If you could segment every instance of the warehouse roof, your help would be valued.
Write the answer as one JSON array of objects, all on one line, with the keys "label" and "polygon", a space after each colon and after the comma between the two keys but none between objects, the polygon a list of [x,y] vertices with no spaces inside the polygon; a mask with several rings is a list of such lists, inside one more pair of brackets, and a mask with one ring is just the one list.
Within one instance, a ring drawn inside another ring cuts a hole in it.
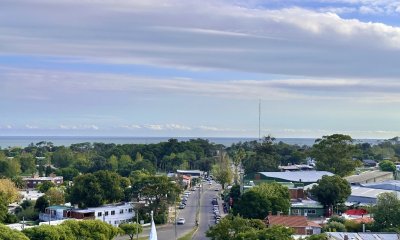
[{"label": "warehouse roof", "polygon": [[376,183],[361,184],[361,186],[371,188],[378,189],[389,190],[400,191],[400,181],[398,180],[390,180],[382,182]]},{"label": "warehouse roof", "polygon": [[258,172],[261,174],[267,177],[272,178],[282,179],[284,180],[296,182],[316,182],[320,179],[325,175],[331,176],[335,174],[325,171],[295,171],[293,172]]},{"label": "warehouse roof", "polygon": [[375,178],[384,176],[388,175],[392,175],[392,172],[376,171],[367,171],[369,172],[365,172],[358,175],[354,175],[346,177],[344,178],[351,183],[361,183]]}]

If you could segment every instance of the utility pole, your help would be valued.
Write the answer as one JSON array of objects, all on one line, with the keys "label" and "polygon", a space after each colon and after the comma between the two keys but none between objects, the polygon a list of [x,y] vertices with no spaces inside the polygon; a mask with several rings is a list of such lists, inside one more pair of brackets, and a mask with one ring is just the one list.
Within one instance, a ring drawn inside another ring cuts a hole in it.
[{"label": "utility pole", "polygon": [[261,140],[261,99],[259,99],[259,132],[258,136],[260,142]]},{"label": "utility pole", "polygon": [[175,224],[174,228],[175,234],[175,240],[177,240],[177,216],[176,201],[176,195],[174,195],[175,197],[174,201],[174,205],[175,215],[174,213],[175,217]]}]

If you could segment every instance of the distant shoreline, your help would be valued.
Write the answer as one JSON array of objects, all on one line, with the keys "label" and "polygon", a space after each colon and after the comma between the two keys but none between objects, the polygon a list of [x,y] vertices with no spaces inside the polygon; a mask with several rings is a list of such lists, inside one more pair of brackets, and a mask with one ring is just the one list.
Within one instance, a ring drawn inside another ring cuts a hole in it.
[{"label": "distant shoreline", "polygon": [[[257,140],[259,138],[233,137],[139,137],[117,136],[0,136],[0,148],[15,147],[26,147],[31,143],[37,143],[43,141],[51,142],[57,146],[69,146],[72,144],[87,142],[93,143],[96,142],[122,144],[150,144],[164,142],[172,138],[176,139],[179,141],[187,141],[191,139],[206,139],[214,143],[229,146],[234,143]],[[303,145],[312,146],[316,138],[276,138],[276,142],[282,141],[283,142],[292,145]],[[372,144],[377,144],[385,139],[355,139],[356,142],[364,142]]]}]

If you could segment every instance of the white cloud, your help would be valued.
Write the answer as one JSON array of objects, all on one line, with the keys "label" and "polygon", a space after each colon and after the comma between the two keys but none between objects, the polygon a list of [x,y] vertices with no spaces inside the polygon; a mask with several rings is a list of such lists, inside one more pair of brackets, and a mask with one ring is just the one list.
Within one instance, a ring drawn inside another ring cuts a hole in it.
[{"label": "white cloud", "polygon": [[25,128],[30,129],[37,129],[40,127],[33,125],[27,124],[26,123]]},{"label": "white cloud", "polygon": [[[233,5],[228,1],[197,1],[193,0],[181,1],[172,0],[166,1],[133,1],[129,0],[113,1],[86,1],[70,0],[58,1],[38,0],[29,2],[18,0],[6,0],[2,5],[0,36],[1,43],[0,52],[7,54],[25,54],[69,57],[75,60],[90,62],[107,62],[115,64],[143,64],[167,67],[194,69],[224,69],[236,71],[268,73],[300,76],[335,77],[395,78],[400,74],[400,70],[396,63],[400,62],[400,29],[380,23],[367,23],[356,20],[346,20],[333,13],[326,13],[296,8],[280,9],[274,10]],[[352,1],[370,8],[384,6],[385,0],[376,5],[371,1]]]},{"label": "white cloud", "polygon": [[98,130],[100,129],[97,125],[91,124],[72,125],[59,124],[59,129],[66,130]]}]

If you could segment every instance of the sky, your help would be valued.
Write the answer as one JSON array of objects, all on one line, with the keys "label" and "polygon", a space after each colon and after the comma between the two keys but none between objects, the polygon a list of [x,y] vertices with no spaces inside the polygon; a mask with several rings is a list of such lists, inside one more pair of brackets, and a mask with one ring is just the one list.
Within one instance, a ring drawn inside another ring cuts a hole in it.
[{"label": "sky", "polygon": [[258,137],[259,119],[259,101],[261,105],[261,134],[277,137],[319,137],[335,133],[349,134],[354,138],[389,138],[400,135],[400,0],[201,0],[0,0],[0,136],[87,136]]}]

